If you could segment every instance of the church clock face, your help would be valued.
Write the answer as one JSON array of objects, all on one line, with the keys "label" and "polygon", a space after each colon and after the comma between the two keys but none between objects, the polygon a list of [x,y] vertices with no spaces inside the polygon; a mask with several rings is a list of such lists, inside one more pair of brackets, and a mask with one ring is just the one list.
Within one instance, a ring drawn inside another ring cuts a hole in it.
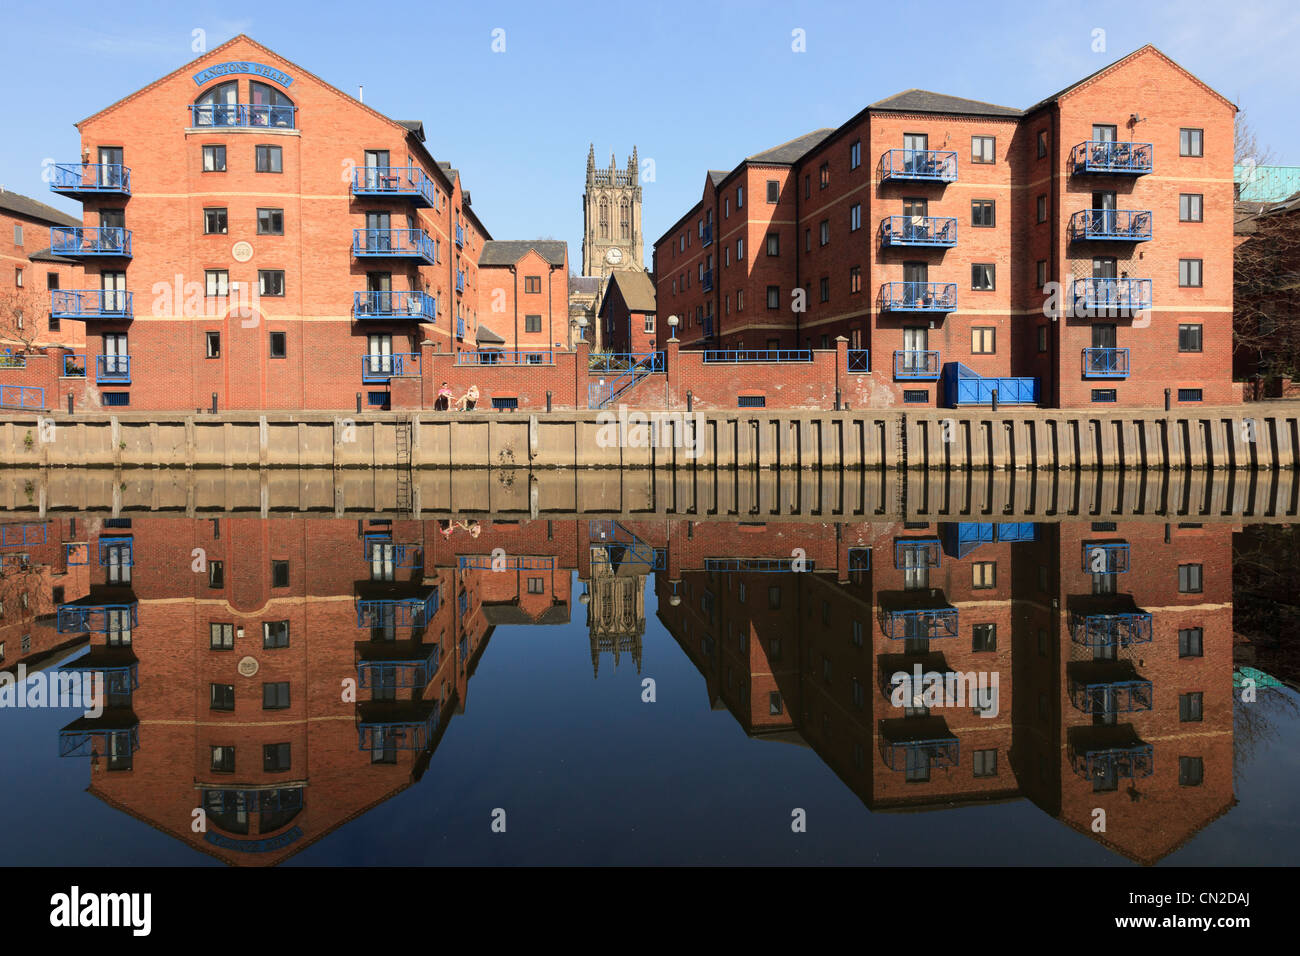
[{"label": "church clock face", "polygon": [[611,265],[617,265],[621,263],[624,254],[617,247],[608,249],[606,256],[606,261]]}]

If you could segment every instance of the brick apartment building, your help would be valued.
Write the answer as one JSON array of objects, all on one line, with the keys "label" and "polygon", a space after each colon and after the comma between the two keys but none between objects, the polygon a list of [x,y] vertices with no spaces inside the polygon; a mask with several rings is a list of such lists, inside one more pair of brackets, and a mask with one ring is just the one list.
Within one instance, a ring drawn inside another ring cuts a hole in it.
[{"label": "brick apartment building", "polygon": [[511,351],[571,349],[568,318],[568,260],[566,243],[554,240],[486,241],[479,259],[479,328],[473,347],[502,349]]},{"label": "brick apartment building", "polygon": [[599,307],[598,322],[607,351],[618,353],[644,353],[657,350],[655,289],[652,277],[643,271],[615,270],[608,276],[606,290]]},{"label": "brick apartment building", "polygon": [[[243,35],[76,124],[82,141],[79,161],[58,164],[51,189],[84,202],[84,224],[52,229],[52,250],[85,268],[80,289],[63,288],[51,301],[59,322],[86,322],[88,353],[86,406],[191,409],[217,403],[220,408],[344,409],[362,392],[371,406],[387,407],[394,380],[412,381],[417,406],[432,407],[436,385],[421,373],[430,353],[473,350],[477,342],[515,339],[487,321],[479,262],[492,237],[471,208],[471,197],[457,168],[433,157],[422,122],[392,120]],[[542,303],[543,327],[567,327],[567,298],[553,280]]]},{"label": "brick apartment building", "polygon": [[[916,811],[1025,798],[1106,849],[1146,865],[1161,860],[1233,806],[1232,597],[1232,527],[1119,523],[1032,524],[971,522],[844,525],[838,538],[819,525],[746,523],[741,530],[725,524],[676,522],[666,529],[664,569],[655,577],[660,619],[705,678],[710,705],[728,712],[752,737],[806,743],[873,810]],[[913,699],[898,707],[891,697],[891,676],[920,665],[923,672],[998,674],[997,713],[987,718],[968,706],[931,706]],[[791,571],[794,547],[805,549],[805,572]],[[1105,830],[1094,828],[1096,807],[1106,811]]]},{"label": "brick apartment building", "polygon": [[80,285],[81,267],[75,260],[54,254],[50,248],[50,228],[81,225],[78,220],[50,206],[14,192],[0,189],[0,289],[0,351],[21,352],[25,350],[64,347],[72,349],[85,348],[85,328],[80,322],[64,323],[50,308],[50,292]]},{"label": "brick apartment building", "polygon": [[[993,387],[1004,402],[1059,407],[1117,404],[1140,407],[1171,405],[1240,401],[1231,373],[1233,138],[1234,106],[1153,47],[1147,46],[1024,110],[913,89],[871,104],[838,128],[817,130],[748,158],[729,171],[708,171],[700,200],[655,243],[654,267],[660,315],[677,315],[683,349],[829,349],[839,335],[848,338],[852,362],[888,382],[881,401],[950,405],[958,387],[983,397],[965,404],[987,404]],[[672,334],[661,321],[659,345]]]}]

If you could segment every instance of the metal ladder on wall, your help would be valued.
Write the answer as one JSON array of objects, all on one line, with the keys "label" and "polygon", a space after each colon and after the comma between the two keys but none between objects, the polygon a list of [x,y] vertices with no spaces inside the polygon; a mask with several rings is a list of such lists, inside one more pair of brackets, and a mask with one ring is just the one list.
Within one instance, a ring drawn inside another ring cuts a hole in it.
[{"label": "metal ladder on wall", "polygon": [[897,513],[905,518],[907,514],[908,492],[908,467],[907,424],[906,413],[900,415],[895,427],[895,441],[896,455],[895,464],[898,475],[896,503]]},{"label": "metal ladder on wall", "polygon": [[411,434],[412,424],[409,418],[400,418],[395,422],[396,470],[396,507],[398,511],[408,515],[413,512],[412,495],[412,477]]}]

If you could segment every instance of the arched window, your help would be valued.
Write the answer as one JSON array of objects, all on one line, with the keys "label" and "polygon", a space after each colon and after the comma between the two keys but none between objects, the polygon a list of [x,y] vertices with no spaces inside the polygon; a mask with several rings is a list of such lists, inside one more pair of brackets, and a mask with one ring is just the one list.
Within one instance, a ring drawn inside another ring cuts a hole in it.
[{"label": "arched window", "polygon": [[269,85],[258,82],[250,82],[250,104],[248,125],[284,128],[295,128],[295,107],[292,100],[279,90]]},{"label": "arched window", "polygon": [[195,102],[192,110],[193,116],[193,126],[212,126],[239,125],[239,112],[237,106],[237,82],[232,81],[220,84],[204,92]]},{"label": "arched window", "polygon": [[603,240],[609,238],[609,214],[608,201],[602,198],[600,205],[600,236]]},{"label": "arched window", "polygon": [[630,238],[630,205],[628,199],[622,199],[620,206],[620,222],[621,238],[625,240]]}]

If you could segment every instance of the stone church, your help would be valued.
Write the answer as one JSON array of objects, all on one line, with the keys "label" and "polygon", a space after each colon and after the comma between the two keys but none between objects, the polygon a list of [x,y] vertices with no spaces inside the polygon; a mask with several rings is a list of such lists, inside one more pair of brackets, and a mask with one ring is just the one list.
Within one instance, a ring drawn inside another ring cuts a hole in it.
[{"label": "stone church", "polygon": [[642,224],[642,191],[639,181],[639,161],[635,145],[625,169],[619,169],[612,153],[608,168],[597,169],[593,143],[589,148],[583,199],[584,219],[581,275],[570,278],[570,320],[587,319],[588,339],[596,350],[602,349],[601,330],[596,320],[608,277],[615,270],[633,270],[645,272]]}]

